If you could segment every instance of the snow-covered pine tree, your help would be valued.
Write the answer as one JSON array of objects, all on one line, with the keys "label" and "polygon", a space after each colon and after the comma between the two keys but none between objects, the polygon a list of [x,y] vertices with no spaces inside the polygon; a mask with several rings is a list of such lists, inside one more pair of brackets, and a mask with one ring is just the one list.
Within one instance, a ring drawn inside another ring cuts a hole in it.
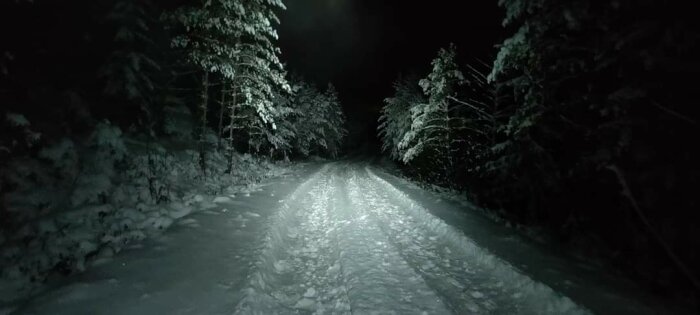
[{"label": "snow-covered pine tree", "polygon": [[202,2],[200,6],[192,6],[182,7],[173,12],[170,17],[179,23],[184,29],[182,34],[175,36],[172,41],[173,47],[184,48],[187,52],[188,60],[196,67],[202,71],[202,81],[200,105],[200,128],[198,132],[200,160],[199,162],[203,173],[206,173],[206,149],[207,116],[209,97],[209,73],[218,73],[227,78],[233,78],[235,72],[232,63],[236,52],[234,39],[239,37],[245,25],[241,21],[241,16],[246,13],[239,1],[233,0],[208,0]]},{"label": "snow-covered pine tree", "polygon": [[317,107],[317,100],[319,93],[315,87],[301,80],[294,83],[293,92],[294,90],[293,105],[296,110],[301,113],[295,122],[298,131],[294,147],[303,156],[308,156],[312,154],[318,154],[316,144],[320,142],[319,126],[321,119],[321,112]]},{"label": "snow-covered pine tree", "polygon": [[158,50],[163,47],[158,47],[153,37],[155,29],[159,27],[156,18],[157,14],[150,0],[121,0],[114,3],[104,19],[111,25],[115,27],[114,36],[114,42],[117,47],[110,55],[107,61],[100,70],[100,75],[107,80],[104,89],[105,94],[125,100],[137,108],[141,115],[137,117],[139,125],[153,131],[158,110],[156,105],[158,94],[155,90],[161,74],[161,66],[156,60],[163,60]]},{"label": "snow-covered pine tree", "polygon": [[424,104],[426,101],[418,84],[418,78],[410,77],[400,77],[394,83],[394,96],[385,99],[379,120],[379,125],[378,129],[379,135],[382,140],[382,149],[390,154],[391,158],[401,161],[406,151],[399,145],[406,134],[410,131],[412,124],[411,108],[420,104]]},{"label": "snow-covered pine tree", "polygon": [[465,79],[463,74],[459,69],[456,62],[456,48],[453,44],[447,49],[440,49],[436,58],[432,62],[432,72],[425,78],[420,80],[419,84],[427,98],[427,103],[417,104],[411,108],[412,124],[410,129],[399,144],[399,149],[404,151],[402,160],[407,163],[422,153],[434,154],[436,159],[442,160],[440,167],[443,179],[446,180],[454,165],[453,156],[453,147],[460,139],[455,138],[453,127],[454,118],[451,112],[451,108],[455,102],[458,91],[457,87],[464,83]]},{"label": "snow-covered pine tree", "polygon": [[[244,8],[248,14],[241,17],[247,26],[236,43],[236,53],[233,65],[236,73],[232,81],[232,90],[236,97],[230,108],[229,132],[230,150],[234,149],[234,131],[237,130],[248,138],[249,149],[255,148],[255,153],[264,145],[269,145],[270,134],[275,133],[277,128],[275,118],[283,118],[285,110],[275,108],[275,98],[277,93],[289,93],[290,87],[286,80],[286,74],[284,67],[279,59],[280,50],[274,43],[278,36],[274,26],[280,22],[274,11],[286,9],[281,0],[275,0],[269,1],[257,0],[245,2]],[[233,158],[233,150],[230,157]]]},{"label": "snow-covered pine tree", "polygon": [[278,37],[274,25],[280,22],[273,11],[286,8],[280,0],[253,0],[249,1],[231,0],[206,0],[201,6],[180,8],[170,16],[178,21],[184,28],[184,33],[173,38],[173,46],[187,49],[190,61],[203,71],[202,96],[200,107],[201,116],[200,145],[200,159],[204,159],[205,149],[205,135],[207,127],[208,88],[209,73],[217,73],[231,81],[232,101],[229,112],[229,140],[233,151],[233,133],[236,128],[259,127],[261,124],[254,124],[248,121],[241,125],[235,125],[242,120],[237,115],[240,100],[242,107],[253,109],[257,118],[274,129],[271,112],[274,86],[286,87],[285,74],[278,56],[279,50],[272,42]]},{"label": "snow-covered pine tree", "polygon": [[343,139],[346,135],[347,131],[345,128],[345,117],[342,109],[337,91],[333,84],[329,83],[327,88],[323,96],[324,100],[324,112],[326,117],[324,126],[326,130],[324,131],[327,152],[331,157],[336,157],[340,151]]},{"label": "snow-covered pine tree", "polygon": [[274,110],[272,116],[275,122],[276,129],[266,128],[263,131],[265,138],[265,147],[268,151],[271,157],[276,156],[281,157],[287,160],[293,148],[294,140],[297,135],[297,128],[295,121],[301,113],[296,110],[292,105],[293,100],[290,93],[282,92],[278,92],[275,98],[274,104]]},{"label": "snow-covered pine tree", "polygon": [[347,133],[345,126],[345,119],[337,92],[334,87],[330,84],[325,92],[321,92],[314,86],[300,80],[294,84],[293,108],[299,113],[295,122],[297,135],[294,147],[302,156],[317,155],[327,155],[333,157],[337,156],[340,151],[343,139]]},{"label": "snow-covered pine tree", "polygon": [[240,8],[245,14],[237,15],[238,21],[242,27],[233,41],[234,50],[229,61],[231,76],[226,76],[229,82],[230,103],[228,101],[228,124],[225,130],[229,144],[229,163],[233,164],[234,152],[234,146],[237,135],[248,138],[249,148],[260,148],[265,140],[267,135],[276,131],[275,117],[280,118],[284,110],[276,109],[273,101],[277,92],[285,93],[289,91],[289,86],[285,78],[286,74],[278,56],[281,52],[274,42],[278,36],[274,26],[280,22],[274,11],[286,9],[280,0],[267,1],[257,0],[253,1],[239,2]]},{"label": "snow-covered pine tree", "polygon": [[502,110],[498,108],[497,96],[495,86],[488,82],[487,76],[490,69],[488,65],[476,59],[471,64],[467,64],[464,74],[465,78],[464,84],[461,88],[459,97],[449,97],[453,102],[451,110],[454,119],[452,129],[456,133],[459,143],[454,151],[457,160],[457,164],[463,167],[458,171],[467,177],[463,179],[473,181],[480,177],[485,165],[492,155],[492,149],[496,142],[496,138],[503,119]]},{"label": "snow-covered pine tree", "polygon": [[502,115],[497,107],[495,88],[486,80],[489,66],[477,60],[467,65],[464,71],[460,70],[455,61],[455,50],[453,46],[448,50],[441,50],[437,59],[433,61],[433,72],[425,79],[420,81],[414,78],[399,78],[394,84],[395,94],[386,99],[379,120],[380,124],[378,128],[384,151],[389,153],[392,158],[407,164],[411,163],[415,172],[423,176],[434,177],[445,171],[450,162],[445,157],[449,143],[450,151],[452,177],[439,179],[447,180],[446,184],[462,185],[478,178],[491,157],[490,151],[501,123]]},{"label": "snow-covered pine tree", "polygon": [[237,75],[234,81],[236,91],[239,96],[237,103],[233,105],[238,113],[230,123],[229,128],[237,131],[248,140],[249,151],[257,153],[262,147],[268,144],[266,134],[275,132],[277,128],[275,118],[282,118],[279,111],[275,107],[275,101],[276,93],[287,93],[290,89],[286,82],[284,69],[277,56],[280,51],[269,41],[247,43],[239,45],[241,53],[237,67]]},{"label": "snow-covered pine tree", "polygon": [[[502,140],[496,147],[499,155],[493,162],[495,188],[489,193],[496,204],[516,204],[518,214],[556,228],[561,235],[595,234],[614,251],[631,248],[625,258],[636,266],[640,276],[666,289],[682,287],[670,279],[682,278],[698,292],[700,285],[696,266],[700,266],[700,255],[684,249],[698,247],[697,228],[697,190],[687,188],[697,186],[697,154],[691,154],[686,145],[696,140],[698,115],[695,104],[694,83],[686,78],[697,74],[699,45],[697,40],[684,40],[698,37],[698,22],[690,2],[669,2],[653,0],[600,2],[584,0],[562,2],[553,0],[500,0],[498,4],[506,9],[505,25],[517,30],[502,44],[489,79],[509,93],[512,100],[509,120],[503,128]],[[659,249],[667,257],[655,259],[636,259],[654,256]],[[673,260],[675,267],[667,266]]]}]

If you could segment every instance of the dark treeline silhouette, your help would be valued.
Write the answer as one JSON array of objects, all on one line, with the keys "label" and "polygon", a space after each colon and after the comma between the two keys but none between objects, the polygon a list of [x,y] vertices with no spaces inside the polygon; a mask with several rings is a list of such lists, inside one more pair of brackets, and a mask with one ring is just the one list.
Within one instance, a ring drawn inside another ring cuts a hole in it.
[{"label": "dark treeline silhouette", "polygon": [[421,77],[401,77],[395,83],[395,95],[386,99],[379,128],[385,151],[404,165],[406,172],[420,179],[465,191],[480,205],[498,212],[512,223],[545,227],[554,238],[575,247],[585,259],[604,259],[622,271],[647,284],[659,294],[690,298],[700,290],[700,242],[698,202],[699,184],[697,137],[700,130],[694,83],[700,68],[699,24],[688,4],[657,1],[536,1],[502,0],[500,4],[505,10],[504,26],[513,34],[501,43],[495,61],[483,62],[476,59],[461,65],[454,46],[443,48],[433,61],[430,73]]}]

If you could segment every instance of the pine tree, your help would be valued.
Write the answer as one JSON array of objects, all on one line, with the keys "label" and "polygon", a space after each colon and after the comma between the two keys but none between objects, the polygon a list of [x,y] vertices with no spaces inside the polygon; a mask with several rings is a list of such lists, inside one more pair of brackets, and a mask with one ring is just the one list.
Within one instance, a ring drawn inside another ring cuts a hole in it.
[{"label": "pine tree", "polygon": [[293,89],[294,93],[293,104],[295,109],[299,112],[304,114],[299,116],[296,122],[298,132],[294,146],[299,153],[303,156],[308,156],[312,154],[318,154],[317,150],[318,144],[322,141],[322,137],[320,125],[322,120],[322,112],[318,105],[318,97],[319,93],[315,87],[303,81],[299,81],[294,83]]},{"label": "pine tree", "polygon": [[390,154],[393,159],[401,161],[405,153],[404,148],[400,147],[400,143],[409,131],[412,125],[412,120],[411,109],[415,106],[426,103],[426,101],[418,84],[418,79],[411,77],[403,77],[398,79],[394,83],[394,87],[395,91],[394,96],[385,99],[379,120],[378,132],[382,140],[382,149]]},{"label": "pine tree", "polygon": [[340,152],[343,140],[347,133],[345,126],[345,119],[337,92],[333,85],[329,84],[325,92],[321,92],[314,86],[299,79],[294,85],[291,104],[296,112],[294,123],[297,134],[294,143],[294,147],[302,156],[321,155],[336,157]]},{"label": "pine tree", "polygon": [[459,186],[478,179],[489,161],[491,148],[495,143],[503,115],[498,107],[495,88],[487,80],[488,65],[476,60],[462,71],[456,62],[456,47],[452,45],[447,49],[441,49],[432,63],[432,70],[427,77],[419,81],[414,79],[399,79],[395,84],[395,96],[386,99],[380,118],[379,134],[383,143],[383,150],[389,152],[391,157],[406,164],[411,164],[415,172],[432,180],[438,180],[443,184]]},{"label": "pine tree", "polygon": [[341,147],[343,139],[346,136],[347,132],[345,128],[345,117],[342,110],[337,90],[330,82],[323,96],[323,104],[326,118],[324,126],[325,130],[324,132],[327,154],[333,157],[337,157]]},{"label": "pine tree", "polygon": [[[499,4],[507,10],[504,25],[516,28],[515,33],[502,44],[489,79],[511,96],[508,122],[503,126],[492,167],[498,188],[492,198],[518,205],[531,221],[545,222],[564,235],[593,231],[608,244],[614,243],[619,248],[638,248],[644,258],[659,247],[675,264],[679,274],[700,290],[700,282],[687,266],[699,265],[700,255],[688,254],[685,248],[698,246],[693,236],[691,223],[699,217],[691,215],[698,194],[686,188],[696,183],[697,172],[688,172],[696,166],[697,156],[684,149],[696,132],[698,116],[693,103],[692,87],[678,69],[697,69],[698,42],[687,38],[698,38],[697,22],[689,5],[682,2],[666,3],[656,0],[599,2],[579,0],[564,3],[551,0],[500,0]],[[672,274],[663,266],[666,260],[659,259],[644,268]],[[662,229],[657,225],[668,217],[676,218]],[[650,276],[655,282],[660,276]]]},{"label": "pine tree", "polygon": [[440,49],[437,58],[432,61],[432,72],[418,83],[426,96],[426,102],[413,105],[411,109],[411,127],[399,144],[399,149],[404,152],[402,159],[406,164],[424,152],[442,161],[435,166],[442,169],[436,173],[441,173],[442,180],[449,182],[448,176],[453,172],[454,165],[455,145],[461,141],[455,137],[453,128],[456,118],[451,111],[458,92],[458,87],[463,84],[465,79],[456,62],[456,49],[453,44],[447,49]]},{"label": "pine tree", "polygon": [[106,63],[100,70],[100,75],[106,79],[104,91],[107,95],[124,99],[137,107],[141,114],[138,118],[138,123],[153,132],[159,110],[157,102],[159,94],[155,91],[162,74],[161,66],[156,60],[163,59],[158,51],[159,47],[153,37],[154,33],[159,26],[155,17],[155,9],[150,1],[122,0],[114,3],[106,17],[105,20],[115,27],[114,42],[118,49],[111,53]]},{"label": "pine tree", "polygon": [[[202,166],[206,149],[205,136],[207,124],[209,73],[217,73],[230,82],[232,96],[229,111],[229,142],[231,161],[233,158],[234,130],[239,129],[247,130],[248,136],[259,134],[260,128],[276,128],[272,119],[274,88],[287,89],[284,70],[278,57],[279,49],[272,43],[278,37],[274,25],[280,22],[273,11],[285,8],[280,0],[260,0],[243,2],[239,0],[212,0],[204,2],[200,7],[182,7],[170,16],[176,20],[184,27],[185,32],[173,39],[173,46],[187,49],[190,61],[203,71],[202,94],[200,106],[201,119],[200,142],[200,158]],[[262,122],[254,121],[259,118]]]},{"label": "pine tree", "polygon": [[297,127],[294,123],[301,114],[293,107],[291,93],[283,92],[278,92],[275,98],[274,105],[273,118],[275,122],[275,129],[268,128],[264,129],[265,145],[271,157],[277,154],[281,154],[286,161],[293,148],[294,141],[298,131]]},{"label": "pine tree", "polygon": [[487,75],[489,71],[489,66],[475,59],[464,71],[465,79],[459,98],[452,98],[454,105],[452,112],[456,119],[452,129],[459,135],[458,149],[455,153],[459,160],[458,164],[464,167],[458,171],[464,174],[466,180],[476,185],[476,180],[483,176],[487,164],[493,156],[492,152],[497,141],[499,130],[503,122],[504,113],[499,107],[496,88],[488,82]]},{"label": "pine tree", "polygon": [[173,38],[172,43],[174,47],[183,48],[187,51],[188,60],[202,72],[200,108],[200,128],[198,132],[199,150],[200,158],[199,162],[203,173],[206,173],[206,135],[208,121],[207,117],[209,98],[209,73],[218,73],[227,78],[233,78],[234,72],[231,62],[236,52],[233,44],[230,39],[239,37],[244,26],[239,17],[245,13],[244,8],[236,1],[230,0],[204,1],[201,6],[181,7],[169,16],[178,22],[184,29],[183,33]]},{"label": "pine tree", "polygon": [[[282,64],[279,59],[280,49],[272,42],[279,37],[273,26],[280,22],[273,11],[285,8],[281,1],[252,1],[246,4],[245,8],[248,13],[243,19],[248,27],[235,45],[237,52],[233,64],[237,74],[232,80],[232,89],[236,96],[236,101],[231,105],[229,126],[230,134],[229,138],[231,151],[233,148],[233,130],[238,130],[247,136],[248,140],[249,150],[254,148],[256,153],[271,138],[269,135],[277,129],[275,118],[284,117],[286,110],[275,108],[275,100],[277,93],[289,93],[290,87],[286,80],[286,73]],[[233,150],[230,157],[233,158]]]}]

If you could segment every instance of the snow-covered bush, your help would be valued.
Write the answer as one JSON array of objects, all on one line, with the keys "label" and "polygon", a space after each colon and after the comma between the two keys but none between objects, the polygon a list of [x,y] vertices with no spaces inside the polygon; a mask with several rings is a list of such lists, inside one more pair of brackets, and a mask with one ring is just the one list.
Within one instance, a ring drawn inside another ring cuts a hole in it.
[{"label": "snow-covered bush", "polygon": [[[220,194],[224,191],[249,191],[253,183],[282,172],[280,167],[250,155],[233,155],[234,177],[227,169],[231,160],[223,153],[228,150],[213,151],[206,155],[207,176],[203,176],[199,164],[199,153],[192,149],[166,150],[161,142],[150,139],[145,142],[136,137],[126,139],[119,128],[107,122],[102,122],[86,137],[61,138],[46,145],[34,155],[17,156],[1,167],[3,186],[12,189],[3,191],[4,202],[7,207],[7,216],[2,218],[3,227],[0,231],[0,294],[14,297],[28,294],[31,289],[41,284],[52,274],[68,274],[84,270],[89,262],[107,259],[130,243],[167,229],[174,221],[192,212],[196,205],[213,198],[203,196]],[[205,138],[210,145],[215,145],[217,138],[212,134]]]},{"label": "snow-covered bush", "polygon": [[116,169],[118,165],[124,162],[127,156],[128,152],[121,136],[122,134],[119,128],[106,122],[102,122],[97,125],[94,132],[90,136],[86,144],[83,162],[81,172],[77,179],[74,190],[71,196],[71,205],[75,207],[86,204],[106,203],[112,191],[113,185],[113,178],[116,174]]},{"label": "snow-covered bush", "polygon": [[171,200],[171,190],[170,183],[174,181],[173,177],[177,174],[174,170],[174,158],[170,155],[163,152],[155,152],[144,155],[134,156],[129,162],[129,166],[125,173],[128,183],[132,187],[136,187],[137,191],[131,192],[130,196],[138,196],[138,201],[153,204],[157,204]]},{"label": "snow-covered bush", "polygon": [[[8,226],[12,226],[36,216],[40,213],[48,213],[56,210],[56,206],[64,202],[66,194],[69,193],[79,171],[78,152],[73,142],[68,139],[63,139],[48,145],[39,151],[36,157],[17,155],[10,159],[2,169],[3,194],[6,201],[5,205],[8,216],[2,219]],[[3,229],[5,233],[9,229]]]},{"label": "snow-covered bush", "polygon": [[56,272],[65,273],[84,268],[85,259],[100,247],[100,234],[110,232],[103,224],[106,218],[114,213],[113,207],[107,204],[113,189],[113,182],[128,154],[119,129],[106,122],[98,124],[85,142],[77,144],[76,139],[63,138],[47,145],[39,150],[35,156],[18,155],[11,159],[3,170],[4,194],[7,210],[2,229],[4,244],[0,244],[0,263],[3,278],[21,282],[39,282],[44,280],[48,274]]},{"label": "snow-covered bush", "polygon": [[58,173],[59,177],[66,179],[74,179],[78,172],[78,156],[74,142],[67,138],[63,138],[56,143],[42,149],[38,154],[40,158],[50,163]]},{"label": "snow-covered bush", "polygon": [[184,140],[191,140],[193,135],[194,126],[190,110],[184,105],[173,107],[165,107],[165,114],[163,130],[164,134],[175,139]]}]

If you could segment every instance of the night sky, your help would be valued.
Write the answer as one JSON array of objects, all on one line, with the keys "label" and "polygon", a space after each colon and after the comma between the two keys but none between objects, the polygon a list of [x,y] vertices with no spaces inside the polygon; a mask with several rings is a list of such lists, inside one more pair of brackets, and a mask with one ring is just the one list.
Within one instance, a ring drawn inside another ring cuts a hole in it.
[{"label": "night sky", "polygon": [[287,10],[281,13],[280,44],[288,70],[322,86],[332,81],[338,89],[351,128],[350,145],[364,137],[375,144],[376,122],[383,99],[393,94],[392,83],[399,74],[416,74],[422,77],[428,73],[431,59],[436,56],[438,49],[452,42],[456,44],[462,61],[466,62],[474,58],[490,61],[497,51],[495,47],[503,38],[506,33],[501,24],[503,13],[495,1],[472,1],[434,0],[429,2],[397,0],[293,0],[285,2]]}]

